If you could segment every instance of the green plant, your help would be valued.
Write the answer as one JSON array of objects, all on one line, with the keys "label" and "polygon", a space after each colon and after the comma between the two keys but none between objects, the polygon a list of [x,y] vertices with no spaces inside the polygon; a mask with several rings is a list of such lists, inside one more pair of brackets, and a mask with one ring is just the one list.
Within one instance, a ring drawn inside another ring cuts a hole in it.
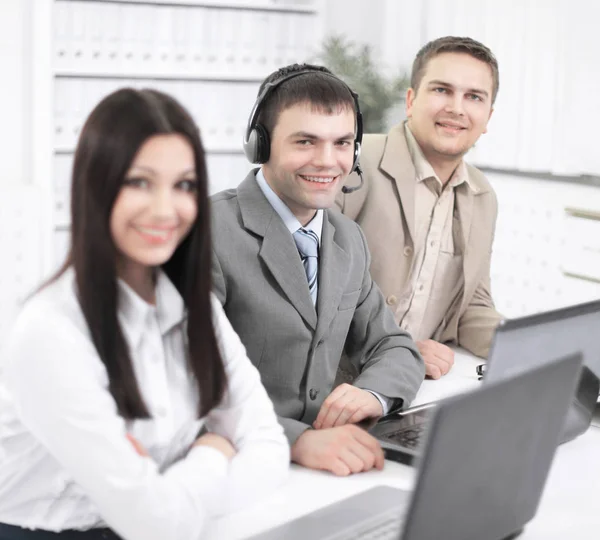
[{"label": "green plant", "polygon": [[373,56],[371,47],[367,45],[359,46],[342,36],[330,36],[324,43],[318,59],[335,74],[347,83],[359,96],[359,102],[363,118],[364,133],[378,133],[386,130],[386,114],[389,108],[400,101],[409,85],[409,79],[405,72],[389,80],[380,73]]}]

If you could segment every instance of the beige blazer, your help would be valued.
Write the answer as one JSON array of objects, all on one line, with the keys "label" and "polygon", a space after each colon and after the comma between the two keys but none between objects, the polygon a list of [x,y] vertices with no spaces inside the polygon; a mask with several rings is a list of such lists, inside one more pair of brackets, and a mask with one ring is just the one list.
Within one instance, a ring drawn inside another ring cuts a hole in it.
[{"label": "beige blazer", "polygon": [[232,325],[246,348],[248,356],[257,368],[291,444],[315,419],[324,400],[333,388],[341,356],[344,349],[359,375],[353,384],[402,402],[405,407],[412,401],[424,377],[424,365],[416,346],[407,333],[396,325],[381,293],[369,274],[370,261],[365,239],[359,227],[334,208],[325,211],[319,260],[319,289],[316,309],[312,302],[303,265],[289,230],[263,194],[255,179],[255,170],[236,188],[212,196],[213,272],[213,287]]},{"label": "beige blazer", "polygon": [[[387,303],[395,313],[397,324],[402,314],[396,305],[409,285],[414,252],[415,224],[415,195],[416,173],[407,145],[403,125],[399,123],[387,134],[365,135],[363,142],[361,161],[365,184],[362,188],[350,194],[340,193],[337,202],[343,213],[357,222],[365,232],[372,257],[371,274],[385,295]],[[495,310],[490,291],[490,262],[497,212],[497,199],[490,184],[479,170],[467,164],[468,173],[476,190],[457,190],[455,203],[458,210],[465,248],[463,258],[464,281],[455,298],[432,338],[444,343],[457,344],[482,357],[487,357],[494,331],[502,316]],[[352,187],[360,181],[354,173],[345,183]]]}]

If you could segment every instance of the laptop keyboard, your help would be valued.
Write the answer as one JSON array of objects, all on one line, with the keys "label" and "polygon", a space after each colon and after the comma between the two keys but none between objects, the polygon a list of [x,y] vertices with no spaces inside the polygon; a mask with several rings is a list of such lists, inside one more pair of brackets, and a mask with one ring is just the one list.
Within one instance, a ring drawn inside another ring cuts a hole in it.
[{"label": "laptop keyboard", "polygon": [[382,438],[390,441],[405,447],[414,449],[420,444],[421,438],[425,432],[427,425],[424,421],[424,423],[417,424],[384,434]]},{"label": "laptop keyboard", "polygon": [[344,540],[352,540],[356,539],[365,540],[398,540],[400,536],[401,524],[396,514],[394,517],[386,519],[372,525],[366,529],[361,528],[356,534],[348,537],[344,536]]}]

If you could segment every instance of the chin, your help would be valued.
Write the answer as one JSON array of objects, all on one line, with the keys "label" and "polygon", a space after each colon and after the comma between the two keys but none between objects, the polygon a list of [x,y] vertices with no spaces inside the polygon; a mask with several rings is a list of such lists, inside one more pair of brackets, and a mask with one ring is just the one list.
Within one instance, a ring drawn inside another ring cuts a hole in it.
[{"label": "chin", "polygon": [[172,256],[175,250],[170,250],[157,253],[142,253],[136,254],[137,256],[131,258],[139,264],[148,267],[156,267],[161,266],[167,262]]},{"label": "chin", "polygon": [[335,203],[335,194],[329,196],[316,198],[311,201],[311,205],[313,209],[317,210],[318,209],[327,209],[333,207]]},{"label": "chin", "polygon": [[449,146],[443,147],[443,146],[436,149],[439,154],[452,158],[460,158],[466,154],[470,147],[447,147]]}]

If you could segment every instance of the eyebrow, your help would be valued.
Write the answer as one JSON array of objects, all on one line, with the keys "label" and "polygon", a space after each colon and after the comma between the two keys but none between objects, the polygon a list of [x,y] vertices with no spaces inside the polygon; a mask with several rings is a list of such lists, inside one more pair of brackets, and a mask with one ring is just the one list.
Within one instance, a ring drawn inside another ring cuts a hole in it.
[{"label": "eyebrow", "polygon": [[[146,166],[142,165],[133,165],[126,174],[131,174],[131,171],[139,170],[144,171],[152,175],[156,175],[156,171],[151,167]],[[196,173],[195,167],[184,170],[177,176],[181,177],[185,176],[191,173]]]},{"label": "eyebrow", "polygon": [[[291,138],[300,138],[314,140],[318,140],[321,138],[316,135],[308,132],[300,131],[294,133],[289,136]],[[348,132],[348,133],[339,137],[336,137],[336,140],[341,140],[354,139],[356,135],[352,132]]]},{"label": "eyebrow", "polygon": [[[448,88],[454,89],[456,87],[448,83],[441,80],[433,80],[428,82],[428,86],[442,86]],[[484,96],[489,97],[489,93],[486,90],[474,88],[467,89],[467,93],[472,93],[479,94]]]}]

